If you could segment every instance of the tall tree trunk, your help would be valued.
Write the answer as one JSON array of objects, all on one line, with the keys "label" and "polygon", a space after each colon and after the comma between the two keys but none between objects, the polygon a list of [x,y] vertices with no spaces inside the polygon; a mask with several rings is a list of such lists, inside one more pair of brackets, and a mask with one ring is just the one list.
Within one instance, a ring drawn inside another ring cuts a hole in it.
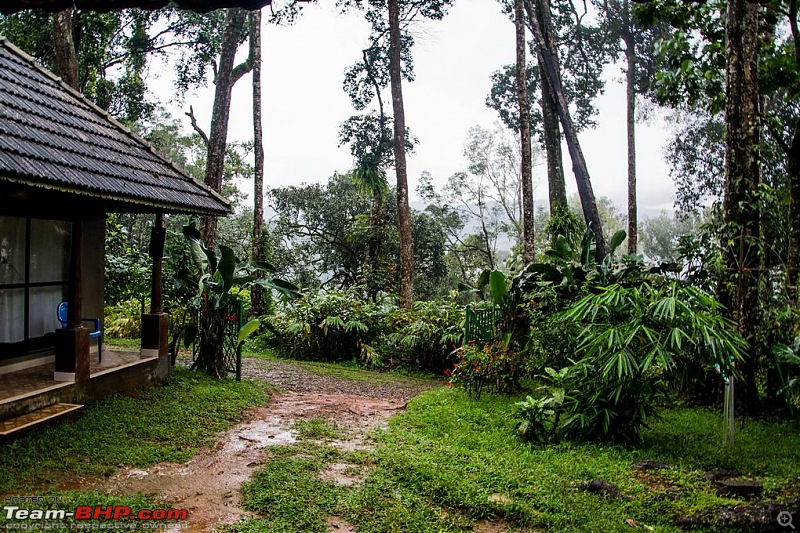
[{"label": "tall tree trunk", "polygon": [[[792,139],[787,151],[787,170],[790,196],[789,215],[789,236],[787,266],[787,287],[790,299],[794,306],[798,306],[798,273],[800,269],[800,120],[795,126]],[[798,29],[798,0],[791,0],[789,6],[789,22],[794,45],[796,69],[800,73],[800,29]]]},{"label": "tall tree trunk", "polygon": [[787,266],[787,289],[790,301],[796,308],[800,302],[798,295],[798,272],[800,268],[800,120],[795,127],[787,158],[787,170],[790,196],[789,213],[789,236]]},{"label": "tall tree trunk", "polygon": [[[250,56],[252,63],[252,90],[254,137],[254,202],[252,246],[252,252],[253,262],[258,264],[264,260],[263,231],[264,223],[263,205],[264,201],[264,151],[261,107],[262,106],[261,71],[262,62],[261,53],[261,10],[256,10],[250,13]],[[261,286],[253,286],[251,290],[251,313],[256,316],[263,314],[263,292]]]},{"label": "tall tree trunk", "polygon": [[[563,156],[561,148],[561,133],[557,111],[554,107],[555,100],[552,89],[547,81],[546,77],[542,76],[541,83],[541,100],[544,140],[547,163],[549,198],[549,205],[551,214],[568,206],[563,163]],[[542,64],[541,54],[537,54],[539,58],[539,64]]]},{"label": "tall tree trunk", "polygon": [[636,95],[635,85],[636,75],[636,61],[635,38],[630,12],[630,0],[623,0],[623,27],[622,38],[626,47],[625,52],[627,67],[626,78],[627,122],[628,208],[628,253],[633,254],[637,253],[638,237],[638,219],[636,173],[635,115]]},{"label": "tall tree trunk", "polygon": [[[251,60],[234,67],[234,60],[247,16],[247,12],[239,8],[226,9],[226,13],[215,80],[215,97],[213,106],[204,184],[219,192],[222,185],[232,89],[237,80],[252,68]],[[204,242],[209,249],[214,249],[216,245],[217,221],[216,217],[206,216],[202,218],[201,229]]]},{"label": "tall tree trunk", "polygon": [[[558,116],[564,131],[572,163],[585,220],[591,227],[596,239],[596,260],[600,261],[607,255],[608,251],[588,171],[560,80],[560,72],[554,51],[556,47],[554,39],[545,40],[545,36],[542,30],[542,25],[547,26],[551,19],[549,7],[547,0],[536,0],[536,10],[531,0],[524,0],[531,31],[542,60],[542,76],[547,78],[553,90]],[[540,24],[538,16],[546,24]]]},{"label": "tall tree trunk", "polygon": [[65,83],[79,91],[77,54],[74,40],[73,9],[70,8],[54,14],[53,21],[53,35],[55,50],[57,71],[59,75]]},{"label": "tall tree trunk", "polygon": [[400,307],[410,308],[413,301],[414,269],[412,231],[411,227],[405,145],[405,126],[404,105],[402,91],[400,14],[399,0],[388,0],[390,49],[390,62],[389,66],[394,119],[394,140],[393,145],[397,183],[398,227],[400,256]]},{"label": "tall tree trunk", "polygon": [[514,16],[516,39],[516,78],[520,120],[519,124],[521,148],[521,171],[520,178],[522,182],[522,215],[523,259],[526,264],[534,260],[534,217],[532,171],[531,137],[530,116],[530,103],[527,88],[525,40],[524,9],[523,0],[515,0],[514,9]]},{"label": "tall tree trunk", "polygon": [[744,380],[743,387],[737,390],[736,398],[749,413],[757,411],[759,402],[756,378],[756,337],[758,324],[760,261],[758,242],[760,235],[760,210],[757,192],[760,181],[758,154],[758,31],[758,5],[747,0],[730,0],[727,7],[726,22],[726,150],[725,193],[723,203],[725,225],[721,235],[724,265],[719,287],[719,298],[738,323],[740,333],[750,344],[749,352],[740,367]]},{"label": "tall tree trunk", "polygon": [[[549,206],[551,215],[558,212],[562,208],[568,207],[561,146],[561,132],[555,98],[552,87],[543,72],[544,61],[541,52],[537,52],[537,60],[540,67],[541,102],[545,150],[547,161],[549,197]],[[552,18],[548,17],[544,20],[537,11],[540,27],[545,41],[549,42],[553,40]],[[553,57],[558,65],[558,56],[557,49],[553,49]]]}]

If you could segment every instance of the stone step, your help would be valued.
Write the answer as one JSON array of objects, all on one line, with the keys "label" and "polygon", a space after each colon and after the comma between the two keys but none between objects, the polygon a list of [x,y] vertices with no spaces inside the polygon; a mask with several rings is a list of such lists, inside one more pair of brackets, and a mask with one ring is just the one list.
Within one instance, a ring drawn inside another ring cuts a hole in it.
[{"label": "stone step", "polygon": [[16,417],[0,421],[0,438],[5,439],[16,436],[26,431],[35,427],[55,420],[64,416],[77,414],[83,407],[83,405],[61,403],[57,403]]}]

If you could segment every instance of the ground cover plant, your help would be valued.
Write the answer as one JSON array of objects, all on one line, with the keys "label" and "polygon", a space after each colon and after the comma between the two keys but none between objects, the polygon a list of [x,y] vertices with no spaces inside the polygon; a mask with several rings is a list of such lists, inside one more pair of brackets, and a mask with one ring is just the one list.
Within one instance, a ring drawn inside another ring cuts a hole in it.
[{"label": "ground cover plant", "polygon": [[[406,531],[472,531],[479,520],[492,520],[499,530],[517,531],[602,532],[641,530],[667,532],[682,531],[675,521],[692,516],[711,516],[720,507],[749,505],[748,499],[720,494],[706,472],[723,469],[763,481],[765,498],[797,497],[800,468],[800,440],[797,422],[772,423],[748,420],[738,433],[735,449],[721,448],[721,413],[701,408],[677,408],[666,411],[663,418],[644,431],[638,447],[565,441],[542,446],[528,444],[515,435],[515,422],[506,415],[518,397],[484,395],[479,401],[459,389],[442,388],[424,393],[411,402],[407,411],[390,420],[388,429],[375,432],[376,450],[355,456],[307,442],[276,451],[243,491],[246,506],[261,517],[238,527],[236,531],[326,531],[326,517],[340,516],[361,532]],[[347,488],[322,481],[318,475],[328,464],[343,461],[370,466],[363,482]],[[693,531],[728,531],[708,518]],[[763,525],[738,530],[763,531]],[[316,438],[327,433],[318,429],[311,433]],[[636,463],[657,466],[639,468]]]},{"label": "ground cover plant", "polygon": [[162,461],[182,462],[188,459],[202,446],[212,443],[216,434],[239,420],[244,409],[267,402],[266,385],[255,382],[220,381],[176,366],[171,376],[162,386],[137,389],[125,395],[112,395],[97,403],[86,407],[83,416],[78,420],[41,430],[0,446],[0,472],[0,494],[21,493],[39,489],[56,487],[58,483],[82,476],[96,476],[113,473],[119,464],[143,467]]}]

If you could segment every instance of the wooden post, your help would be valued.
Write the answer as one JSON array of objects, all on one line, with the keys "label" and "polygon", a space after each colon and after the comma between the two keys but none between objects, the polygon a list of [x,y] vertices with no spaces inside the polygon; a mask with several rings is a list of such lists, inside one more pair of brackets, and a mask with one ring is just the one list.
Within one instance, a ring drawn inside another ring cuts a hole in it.
[{"label": "wooden post", "polygon": [[163,213],[157,213],[155,224],[151,233],[150,249],[149,251],[153,261],[151,285],[151,298],[150,313],[155,314],[162,312],[162,277],[163,255],[165,243],[166,231],[164,220]]},{"label": "wooden post", "polygon": [[168,315],[163,312],[162,291],[162,270],[166,231],[163,213],[157,213],[155,223],[152,229],[149,249],[149,253],[152,259],[151,294],[150,312],[142,315],[141,350],[140,354],[144,357],[168,357]]},{"label": "wooden post", "polygon": [[82,267],[83,245],[83,221],[81,217],[73,219],[71,237],[69,287],[68,292],[68,305],[67,328],[56,330],[56,350],[54,379],[58,381],[72,381],[76,382],[88,379],[90,374],[89,351],[89,333],[87,329],[82,327],[81,321],[82,307]]}]

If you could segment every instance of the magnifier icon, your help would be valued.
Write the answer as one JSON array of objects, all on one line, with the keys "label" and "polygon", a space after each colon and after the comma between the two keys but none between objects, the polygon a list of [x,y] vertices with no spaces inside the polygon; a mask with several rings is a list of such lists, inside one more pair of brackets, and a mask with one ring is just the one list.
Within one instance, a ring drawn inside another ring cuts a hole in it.
[{"label": "magnifier icon", "polygon": [[793,523],[793,518],[791,513],[787,511],[781,511],[777,516],[777,521],[780,526],[784,527],[788,527],[795,531]]}]

